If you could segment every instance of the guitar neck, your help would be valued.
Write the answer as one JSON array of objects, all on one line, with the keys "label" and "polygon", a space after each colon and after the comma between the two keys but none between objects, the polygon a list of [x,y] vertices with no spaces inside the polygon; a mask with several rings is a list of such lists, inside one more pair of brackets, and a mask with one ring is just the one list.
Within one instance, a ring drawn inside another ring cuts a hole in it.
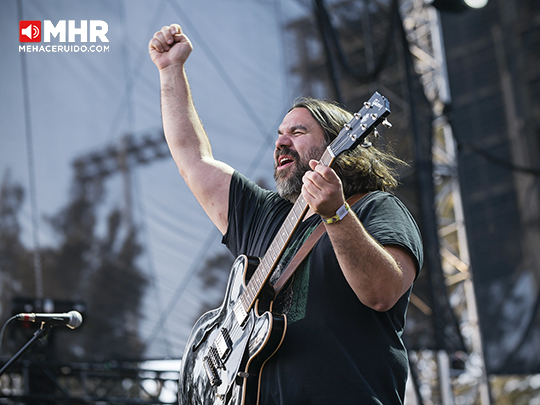
[{"label": "guitar neck", "polygon": [[[261,261],[247,285],[240,298],[244,308],[247,312],[251,309],[263,287],[269,278],[283,254],[292,236],[304,218],[309,208],[309,207],[301,194],[293,206]],[[327,166],[331,166],[335,159],[335,157],[329,148],[327,148],[320,159],[320,164]]]}]

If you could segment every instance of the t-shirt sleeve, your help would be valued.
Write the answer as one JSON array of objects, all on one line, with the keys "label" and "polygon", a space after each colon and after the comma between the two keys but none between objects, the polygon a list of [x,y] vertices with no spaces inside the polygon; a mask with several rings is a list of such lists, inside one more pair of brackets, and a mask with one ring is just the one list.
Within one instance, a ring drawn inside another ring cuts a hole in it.
[{"label": "t-shirt sleeve", "polygon": [[423,262],[423,246],[420,231],[412,215],[402,202],[392,194],[381,192],[376,192],[367,196],[354,206],[353,209],[369,234],[382,245],[396,245],[404,248],[412,254],[416,261],[416,269],[417,277]]},{"label": "t-shirt sleeve", "polygon": [[262,257],[269,243],[282,223],[292,204],[280,198],[276,192],[264,189],[235,170],[231,180],[229,193],[228,228],[222,240],[234,256],[243,254]]}]

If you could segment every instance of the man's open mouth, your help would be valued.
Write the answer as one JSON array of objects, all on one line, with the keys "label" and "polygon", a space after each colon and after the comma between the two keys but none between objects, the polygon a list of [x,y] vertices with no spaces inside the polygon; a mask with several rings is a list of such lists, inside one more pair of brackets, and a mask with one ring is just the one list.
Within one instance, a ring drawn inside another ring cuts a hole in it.
[{"label": "man's open mouth", "polygon": [[283,156],[278,157],[278,169],[282,169],[288,166],[293,163],[294,163],[294,158],[291,157],[286,155],[281,155]]}]

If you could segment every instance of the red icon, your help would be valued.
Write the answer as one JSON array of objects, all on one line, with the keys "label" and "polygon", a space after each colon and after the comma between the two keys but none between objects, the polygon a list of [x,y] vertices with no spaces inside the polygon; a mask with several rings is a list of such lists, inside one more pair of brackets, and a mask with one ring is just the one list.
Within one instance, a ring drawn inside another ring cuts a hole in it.
[{"label": "red icon", "polygon": [[41,42],[41,21],[19,21],[19,42]]}]

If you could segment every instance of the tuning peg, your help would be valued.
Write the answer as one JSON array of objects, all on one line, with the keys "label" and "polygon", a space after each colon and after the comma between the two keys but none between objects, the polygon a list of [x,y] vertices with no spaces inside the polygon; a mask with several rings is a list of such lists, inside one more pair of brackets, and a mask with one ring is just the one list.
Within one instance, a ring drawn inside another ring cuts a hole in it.
[{"label": "tuning peg", "polygon": [[364,101],[364,106],[369,109],[370,108],[372,107],[371,103],[367,101],[365,103]]},{"label": "tuning peg", "polygon": [[373,134],[375,138],[379,138],[380,135],[377,128],[375,128],[373,132]]},{"label": "tuning peg", "polygon": [[392,124],[385,118],[383,122],[382,121],[382,125],[386,127],[387,128],[391,128],[392,126]]},{"label": "tuning peg", "polygon": [[364,148],[368,148],[372,146],[372,143],[368,141],[365,141],[360,145]]}]

